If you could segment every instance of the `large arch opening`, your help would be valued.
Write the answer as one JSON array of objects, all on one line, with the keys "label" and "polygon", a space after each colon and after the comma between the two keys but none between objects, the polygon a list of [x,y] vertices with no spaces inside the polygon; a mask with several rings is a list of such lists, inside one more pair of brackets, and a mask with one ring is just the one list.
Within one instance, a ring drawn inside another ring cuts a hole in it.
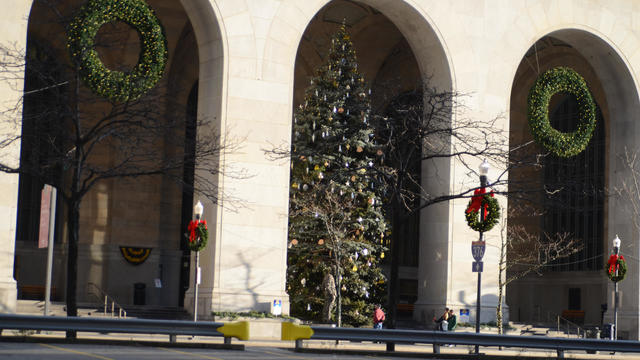
[{"label": "large arch opening", "polygon": [[[189,262],[190,253],[184,249],[184,222],[191,218],[193,193],[190,187],[175,182],[172,178],[181,178],[193,187],[193,165],[175,169],[170,177],[155,176],[132,179],[111,179],[100,182],[84,197],[81,205],[77,289],[77,298],[79,303],[96,302],[102,291],[123,305],[181,306],[190,283]],[[156,103],[153,115],[167,130],[154,145],[160,157],[171,159],[196,151],[185,144],[194,144],[195,136],[194,126],[199,109],[198,94],[209,97],[204,113],[213,118],[220,118],[222,64],[214,61],[222,58],[222,51],[209,41],[205,48],[216,52],[216,57],[201,52],[198,44],[211,35],[198,35],[192,24],[191,17],[202,23],[203,11],[193,9],[207,4],[190,0],[188,9],[179,2],[167,0],[148,0],[148,4],[155,12],[164,28],[169,56],[164,75],[154,90]],[[18,282],[19,298],[35,297],[42,300],[47,249],[37,249],[38,222],[41,183],[63,184],[70,179],[63,168],[53,173],[54,179],[35,179],[21,175],[19,195],[15,274]],[[70,0],[53,3],[34,1],[29,15],[27,52],[40,56],[48,53],[65,71],[60,72],[67,81],[72,72],[66,45],[65,21],[71,18],[84,2]],[[139,37],[134,29],[123,23],[103,25],[96,38],[97,49],[103,62],[111,69],[128,70],[139,57]],[[66,248],[68,224],[61,198],[58,202],[58,212],[53,274],[53,300],[63,300],[66,286]],[[43,115],[37,106],[47,105],[37,101],[24,103],[22,162],[30,159],[25,152],[34,151],[34,144],[45,144],[57,134],[40,125],[34,125],[37,118],[28,114]],[[97,96],[91,102],[79,104],[82,116],[88,119],[99,117],[108,111],[109,105]],[[117,163],[124,155],[98,147],[89,160],[94,164]],[[143,261],[136,262],[126,248],[150,253]],[[68,98],[64,105],[73,105],[74,97],[67,87],[54,88]],[[26,75],[25,90],[43,86]],[[218,65],[206,67],[209,79],[201,82],[201,63]],[[214,23],[208,25],[220,38],[215,15],[205,20]],[[53,127],[63,132],[70,125],[62,119]],[[54,82],[53,71],[48,69],[40,74]],[[80,94],[91,99],[89,90],[81,86]],[[41,63],[40,59],[34,58],[26,67]],[[207,90],[198,92],[198,86],[207,86]],[[40,50],[44,45],[46,52]]]},{"label": "large arch opening", "polygon": [[[330,45],[331,36],[343,22],[349,31],[356,51],[359,71],[372,89],[372,107],[382,112],[394,101],[403,102],[411,98],[409,94],[421,88],[423,79],[429,78],[429,85],[444,91],[453,90],[453,77],[445,51],[437,33],[427,21],[425,15],[403,1],[391,3],[380,1],[351,1],[336,0],[324,3],[306,27],[297,49],[294,78],[293,109],[304,101],[304,93],[315,70],[326,58]],[[447,302],[448,293],[435,290],[438,286],[447,287],[447,257],[433,257],[434,247],[445,254],[449,253],[448,211],[441,211],[448,205],[437,205],[409,217],[402,228],[393,230],[402,232],[403,239],[399,247],[399,303],[404,304],[399,315],[429,321],[438,309]],[[448,191],[450,180],[450,160],[446,160],[425,164],[414,169],[426,190],[440,193]],[[296,304],[291,305],[295,314]],[[438,168],[438,176],[433,170]]]},{"label": "large arch opening", "polygon": [[[609,256],[609,244],[615,233],[625,232],[632,238],[638,238],[631,222],[623,217],[624,200],[618,197],[609,197],[620,184],[620,175],[629,173],[619,158],[627,147],[632,147],[638,135],[637,116],[631,111],[639,105],[635,82],[627,66],[612,45],[597,35],[579,29],[562,29],[550,33],[536,41],[522,59],[514,78],[510,103],[510,148],[532,141],[527,118],[527,95],[537,76],[546,70],[559,66],[571,67],[581,74],[588,84],[598,108],[597,127],[587,149],[575,157],[564,159],[548,154],[542,158],[542,167],[509,173],[511,183],[533,188],[545,188],[545,192],[531,199],[540,213],[534,216],[510,214],[509,224],[523,224],[531,232],[540,235],[567,232],[576,239],[580,239],[583,249],[570,257],[559,260],[543,269],[542,276],[530,275],[509,285],[507,296],[511,317],[514,321],[545,321],[549,315],[578,314],[573,320],[589,325],[601,325],[607,308],[613,308],[609,295],[609,282],[601,268]],[[575,99],[559,93],[552,100],[548,112],[553,126],[564,131],[575,129]],[[624,250],[630,253],[637,251],[637,242],[629,241]],[[632,337],[630,323],[626,326],[619,322],[620,330]],[[520,153],[547,153],[544,149],[537,147]],[[638,300],[637,294],[626,293],[628,304]],[[509,199],[509,208],[518,208],[520,200]],[[550,292],[557,293],[555,297],[542,296]],[[528,183],[524,179],[535,179]]]}]

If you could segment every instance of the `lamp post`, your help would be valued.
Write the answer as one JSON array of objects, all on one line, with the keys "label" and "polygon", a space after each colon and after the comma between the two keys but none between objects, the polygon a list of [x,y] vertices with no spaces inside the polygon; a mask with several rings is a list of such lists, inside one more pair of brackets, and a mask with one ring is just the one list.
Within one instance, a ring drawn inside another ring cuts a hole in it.
[{"label": "lamp post", "polygon": [[[200,282],[200,276],[199,255],[199,251],[195,251],[195,257],[194,280],[194,322],[197,322],[197,315],[198,293],[198,286]],[[194,207],[194,215],[196,221],[200,221],[203,213],[203,205],[199,200]]]},{"label": "lamp post", "polygon": [[[618,308],[618,281],[614,281],[614,322],[613,339],[617,341],[617,332],[618,326],[617,328]],[[613,249],[616,256],[618,256],[621,243],[621,241],[616,233],[616,237],[613,240]],[[618,277],[618,267],[616,264],[615,276]]]},{"label": "lamp post", "polygon": [[[477,291],[476,314],[475,332],[480,333],[481,296],[481,285],[482,263],[481,261],[485,251],[486,246],[483,240],[483,232],[479,230],[479,239],[477,243],[472,245],[472,252],[475,260],[474,267],[474,271],[477,272]],[[479,167],[480,186],[483,190],[487,184],[487,176],[490,166],[486,159],[485,159]],[[486,213],[485,206],[480,206],[480,220],[485,222]],[[475,353],[479,354],[479,346],[475,345]],[[484,196],[482,193],[480,196]]]}]

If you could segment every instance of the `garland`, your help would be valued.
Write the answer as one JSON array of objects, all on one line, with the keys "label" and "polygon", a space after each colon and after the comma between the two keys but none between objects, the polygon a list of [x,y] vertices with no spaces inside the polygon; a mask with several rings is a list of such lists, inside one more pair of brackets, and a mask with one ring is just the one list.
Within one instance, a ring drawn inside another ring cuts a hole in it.
[{"label": "garland", "polygon": [[206,220],[191,220],[188,226],[189,236],[188,235],[189,244],[189,248],[193,251],[197,252],[202,250],[206,246],[208,239],[208,230]]},{"label": "garland", "polygon": [[[167,60],[167,45],[163,27],[151,8],[142,0],[91,0],[82,7],[79,13],[69,25],[68,34],[68,46],[71,56],[75,60],[82,78],[86,85],[96,94],[116,102],[124,102],[130,100],[135,100],[152,88],[162,78]],[[105,23],[121,21],[131,26],[140,34],[140,53],[138,62],[131,72],[125,73],[108,69],[101,61],[98,53],[94,48],[94,40],[99,30]]]},{"label": "garland", "polygon": [[[614,282],[618,282],[624,280],[627,271],[627,267],[626,262],[623,256],[614,254],[610,256],[610,257],[607,263],[606,269],[608,278]],[[615,275],[617,269],[619,275]]]},{"label": "garland", "polygon": [[151,252],[152,248],[128,247],[120,246],[120,250],[122,255],[128,263],[135,265],[139,265],[145,262],[149,256]]},{"label": "garland", "polygon": [[[475,231],[486,232],[490,230],[498,223],[500,214],[500,207],[498,202],[495,198],[493,192],[486,194],[484,188],[474,190],[474,195],[469,202],[465,214],[468,226]],[[483,220],[479,220],[480,208],[484,208],[485,212],[485,217]]]},{"label": "garland", "polygon": [[[559,67],[547,71],[538,77],[528,96],[528,116],[530,128],[535,141],[551,152],[561,157],[571,157],[577,155],[587,147],[596,125],[596,106],[585,80],[574,70],[564,67]],[[553,128],[550,123],[548,111],[550,101],[553,95],[561,92],[573,94],[578,102],[578,127],[574,132],[564,133]]]}]

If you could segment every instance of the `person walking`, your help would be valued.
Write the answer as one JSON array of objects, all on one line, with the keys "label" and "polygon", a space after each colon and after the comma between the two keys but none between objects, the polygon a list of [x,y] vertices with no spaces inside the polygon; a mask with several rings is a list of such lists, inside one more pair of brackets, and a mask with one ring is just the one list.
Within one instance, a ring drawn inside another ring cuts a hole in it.
[{"label": "person walking", "polygon": [[385,315],[383,311],[380,306],[381,305],[375,305],[375,309],[374,311],[373,318],[374,328],[377,329],[382,329],[383,327],[383,323],[385,320]]}]

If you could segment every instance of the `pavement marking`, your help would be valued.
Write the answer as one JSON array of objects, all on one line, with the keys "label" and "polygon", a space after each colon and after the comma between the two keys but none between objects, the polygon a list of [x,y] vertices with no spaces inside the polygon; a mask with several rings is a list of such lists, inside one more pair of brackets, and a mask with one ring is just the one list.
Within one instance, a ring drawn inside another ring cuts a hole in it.
[{"label": "pavement marking", "polygon": [[261,352],[276,356],[288,358],[293,359],[307,359],[309,358],[304,357],[288,355],[288,354],[279,353],[263,350]]},{"label": "pavement marking", "polygon": [[100,359],[105,360],[114,360],[114,359],[98,355],[85,352],[68,349],[52,345],[47,344],[39,343],[39,345],[60,351],[72,353]]},{"label": "pavement marking", "polygon": [[215,357],[194,353],[181,351],[162,347],[158,347],[158,349],[160,349],[164,350],[168,352],[172,352],[184,355],[188,355],[201,358],[208,359],[219,360],[223,360],[220,358]]}]

